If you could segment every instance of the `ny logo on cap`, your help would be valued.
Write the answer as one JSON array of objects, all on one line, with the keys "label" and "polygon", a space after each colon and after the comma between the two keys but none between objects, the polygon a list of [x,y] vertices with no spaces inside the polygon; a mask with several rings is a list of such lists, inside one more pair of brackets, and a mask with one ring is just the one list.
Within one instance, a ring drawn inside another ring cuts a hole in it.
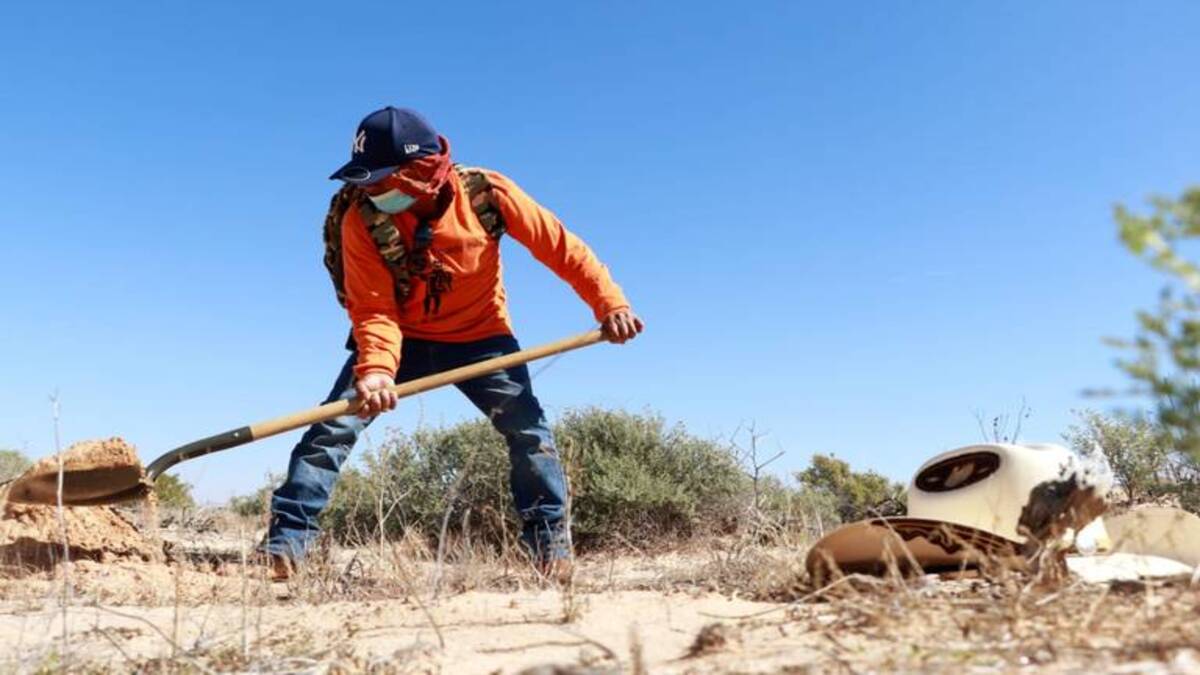
[{"label": "ny logo on cap", "polygon": [[352,154],[360,154],[364,152],[365,146],[365,131],[359,130],[352,143]]},{"label": "ny logo on cap", "polygon": [[420,148],[419,144],[405,144],[403,149],[406,155],[412,154],[418,151]]}]

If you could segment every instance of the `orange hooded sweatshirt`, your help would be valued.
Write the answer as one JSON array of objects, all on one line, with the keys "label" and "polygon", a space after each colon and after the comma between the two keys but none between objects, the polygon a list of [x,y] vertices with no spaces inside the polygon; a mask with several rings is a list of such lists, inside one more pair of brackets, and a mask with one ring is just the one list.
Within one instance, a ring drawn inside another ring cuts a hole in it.
[{"label": "orange hooded sweatshirt", "polygon": [[[448,176],[454,193],[449,207],[432,224],[433,239],[429,251],[431,265],[450,274],[437,303],[427,302],[427,280],[413,278],[412,292],[401,307],[397,304],[393,279],[356,208],[347,209],[342,222],[343,258],[347,307],[358,352],[355,376],[378,372],[394,377],[399,365],[402,336],[438,341],[465,342],[512,333],[502,278],[499,242],[488,235],[477,219],[456,171]],[[591,309],[598,321],[613,311],[630,305],[606,268],[583,241],[565,229],[559,220],[501,173],[485,171],[509,235],[529,249],[533,256],[569,284]],[[391,217],[407,246],[411,246],[418,219],[406,211]]]}]

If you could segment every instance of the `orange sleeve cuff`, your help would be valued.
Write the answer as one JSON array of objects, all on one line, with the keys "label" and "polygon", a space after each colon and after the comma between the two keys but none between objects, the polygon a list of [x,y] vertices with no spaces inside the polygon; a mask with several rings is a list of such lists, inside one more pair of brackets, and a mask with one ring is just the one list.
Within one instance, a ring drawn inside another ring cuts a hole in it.
[{"label": "orange sleeve cuff", "polygon": [[601,294],[599,298],[593,303],[588,303],[593,309],[595,320],[599,322],[611,313],[621,309],[629,309],[631,306],[621,290],[615,283],[612,283],[612,288],[609,292]]},{"label": "orange sleeve cuff", "polygon": [[398,362],[394,367],[388,354],[380,352],[359,351],[357,361],[354,367],[354,374],[356,380],[373,373],[379,373],[394,378],[398,367]]},{"label": "orange sleeve cuff", "polygon": [[395,378],[395,373],[387,368],[368,363],[363,363],[360,361],[354,368],[355,381],[359,380],[368,375],[375,374],[381,374],[393,379]]}]

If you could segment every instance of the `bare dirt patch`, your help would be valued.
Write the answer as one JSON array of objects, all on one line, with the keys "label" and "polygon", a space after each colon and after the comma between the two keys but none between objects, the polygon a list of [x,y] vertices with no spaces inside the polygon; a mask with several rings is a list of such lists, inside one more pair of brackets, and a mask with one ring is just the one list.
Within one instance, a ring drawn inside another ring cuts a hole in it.
[{"label": "bare dirt patch", "polygon": [[518,555],[463,543],[438,551],[420,536],[354,548],[327,545],[287,583],[271,583],[252,556],[261,522],[213,517],[200,529],[139,530],[133,519],[109,507],[66,507],[63,512],[72,563],[60,563],[62,534],[56,507],[5,504],[0,527],[0,550],[19,559],[0,570],[0,671],[52,670],[170,672],[241,671],[424,673],[598,673],[969,672],[979,670],[1059,672],[1200,672],[1200,586],[1190,578],[1087,584],[1077,577],[1041,577],[1017,570],[963,579],[848,576],[817,588],[803,571],[805,541],[766,545],[742,538],[719,538],[665,550],[583,555],[570,586],[542,584]]},{"label": "bare dirt patch", "polygon": [[[758,550],[744,565],[708,551],[686,550],[637,555],[594,554],[581,558],[573,586],[560,588],[539,584],[529,571],[494,558],[469,557],[440,564],[418,549],[395,545],[337,550],[287,583],[267,583],[263,568],[241,560],[258,536],[248,529],[240,540],[230,536],[227,547],[178,543],[170,564],[127,561],[72,563],[72,604],[67,611],[72,665],[91,669],[161,671],[285,671],[415,673],[698,673],[1026,671],[1053,672],[1195,672],[1200,666],[1200,588],[1187,579],[1088,584],[1076,579],[1052,586],[1024,574],[969,579],[848,577],[818,589],[794,578],[762,599],[760,582],[745,585],[746,570],[781,564],[778,580],[788,576],[803,553],[792,549]],[[59,603],[62,576],[51,570],[0,587],[0,650],[17,668],[57,663],[64,614]]]}]

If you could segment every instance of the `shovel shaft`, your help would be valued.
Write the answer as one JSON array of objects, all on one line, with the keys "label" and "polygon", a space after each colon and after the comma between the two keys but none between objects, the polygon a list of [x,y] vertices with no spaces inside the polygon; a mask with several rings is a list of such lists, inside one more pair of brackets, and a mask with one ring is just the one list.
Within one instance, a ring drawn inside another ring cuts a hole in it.
[{"label": "shovel shaft", "polygon": [[[147,478],[151,481],[179,462],[238,446],[316,423],[357,412],[362,403],[358,398],[330,402],[316,407],[224,432],[183,445],[159,457],[147,467]],[[573,337],[417,379],[394,385],[390,389],[399,397],[407,397],[443,386],[468,380],[493,372],[524,364],[539,359],[595,344],[603,339],[601,331],[595,330]]]}]

